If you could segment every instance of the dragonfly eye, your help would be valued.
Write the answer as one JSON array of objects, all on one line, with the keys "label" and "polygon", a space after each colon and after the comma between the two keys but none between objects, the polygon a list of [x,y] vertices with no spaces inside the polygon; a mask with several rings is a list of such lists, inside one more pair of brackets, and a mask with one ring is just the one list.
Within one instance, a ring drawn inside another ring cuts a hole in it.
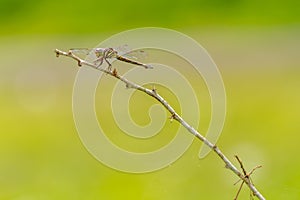
[{"label": "dragonfly eye", "polygon": [[99,58],[99,57],[103,55],[103,49],[99,48],[95,48],[97,49],[94,49],[94,52],[95,56]]},{"label": "dragonfly eye", "polygon": [[95,52],[96,57],[100,57],[100,53],[99,52]]}]

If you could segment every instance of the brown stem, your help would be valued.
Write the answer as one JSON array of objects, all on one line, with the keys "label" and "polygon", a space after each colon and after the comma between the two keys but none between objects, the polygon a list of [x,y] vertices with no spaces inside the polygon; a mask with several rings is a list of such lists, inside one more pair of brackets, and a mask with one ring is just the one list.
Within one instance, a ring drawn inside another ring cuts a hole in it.
[{"label": "brown stem", "polygon": [[217,154],[221,160],[225,163],[225,166],[235,174],[249,187],[252,192],[254,196],[261,200],[266,200],[263,196],[256,188],[249,179],[249,178],[243,175],[231,162],[222,152],[219,148],[208,140],[201,134],[195,129],[186,122],[181,116],[177,114],[173,107],[161,96],[160,96],[155,88],[151,90],[143,87],[135,83],[128,80],[117,73],[116,69],[112,70],[100,68],[96,65],[88,62],[82,59],[75,55],[70,51],[66,52],[56,49],[55,52],[57,57],[61,55],[64,56],[73,58],[77,61],[79,66],[86,65],[94,68],[114,77],[125,83],[126,87],[135,89],[143,92],[154,98],[162,104],[171,114],[173,119],[179,122],[183,126],[192,134],[200,140]]}]

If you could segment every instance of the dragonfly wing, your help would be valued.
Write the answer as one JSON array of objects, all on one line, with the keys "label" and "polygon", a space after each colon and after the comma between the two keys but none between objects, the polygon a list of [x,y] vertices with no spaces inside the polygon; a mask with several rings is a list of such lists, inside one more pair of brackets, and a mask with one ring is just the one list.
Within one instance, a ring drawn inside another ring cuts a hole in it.
[{"label": "dragonfly wing", "polygon": [[135,50],[132,50],[127,52],[123,54],[122,55],[132,59],[139,60],[143,60],[147,58],[148,56],[147,52],[143,50],[139,49]]},{"label": "dragonfly wing", "polygon": [[87,61],[91,61],[96,59],[95,50],[96,49],[90,48],[74,48],[69,50],[75,55]]},{"label": "dragonfly wing", "polygon": [[89,48],[71,48],[70,51],[75,54],[88,55],[91,51],[93,49]]},{"label": "dragonfly wing", "polygon": [[118,56],[117,59],[121,61],[137,65],[142,66],[145,68],[154,68],[150,65],[146,64],[143,63],[143,59],[144,60],[148,57],[147,52],[142,49],[138,49],[130,50],[129,46],[128,45],[124,45],[124,46],[114,49],[118,52]]},{"label": "dragonfly wing", "polygon": [[131,50],[129,46],[129,45],[126,44],[124,45],[119,46],[115,48],[112,48],[117,51],[119,55],[123,55],[130,51]]}]

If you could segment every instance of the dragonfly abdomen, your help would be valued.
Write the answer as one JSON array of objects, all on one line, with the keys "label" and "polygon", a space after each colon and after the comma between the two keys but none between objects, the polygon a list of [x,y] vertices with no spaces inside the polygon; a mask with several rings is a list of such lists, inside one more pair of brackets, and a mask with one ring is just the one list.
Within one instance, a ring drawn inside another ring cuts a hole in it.
[{"label": "dragonfly abdomen", "polygon": [[149,68],[154,68],[150,65],[144,64],[137,61],[132,60],[125,57],[121,56],[118,55],[116,58],[121,61],[137,65],[142,66],[143,66],[143,67],[148,69]]}]

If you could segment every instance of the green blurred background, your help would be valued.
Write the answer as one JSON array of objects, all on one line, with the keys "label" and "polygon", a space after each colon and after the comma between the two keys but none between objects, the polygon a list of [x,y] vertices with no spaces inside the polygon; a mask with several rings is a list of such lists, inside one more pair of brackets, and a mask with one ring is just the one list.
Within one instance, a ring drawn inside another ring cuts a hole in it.
[{"label": "green blurred background", "polygon": [[[156,0],[148,1],[100,1],[89,0],[85,1],[31,0],[27,1],[15,0],[0,0],[0,96],[0,199],[30,200],[35,199],[173,199],[233,199],[238,187],[232,184],[238,179],[229,171],[225,169],[223,163],[212,153],[201,161],[197,157],[201,142],[195,141],[183,157],[167,168],[147,174],[129,174],[116,171],[101,164],[89,154],[79,140],[72,117],[72,89],[77,70],[75,63],[68,59],[57,59],[52,50],[56,48],[67,49],[71,47],[93,47],[111,35],[127,29],[149,26],[156,26],[175,29],[191,36],[206,48],[218,66],[223,77],[227,93],[227,117],[224,130],[218,142],[219,147],[235,162],[233,155],[238,154],[248,170],[257,165],[264,165],[254,174],[253,179],[258,189],[269,199],[300,199],[300,161],[299,157],[300,109],[300,48],[300,2],[295,0],[277,1],[237,0],[160,1]],[[248,189],[244,188],[239,199],[249,199]],[[132,107],[135,116],[145,116],[144,112],[136,112]],[[105,89],[102,94],[109,93]]]}]

